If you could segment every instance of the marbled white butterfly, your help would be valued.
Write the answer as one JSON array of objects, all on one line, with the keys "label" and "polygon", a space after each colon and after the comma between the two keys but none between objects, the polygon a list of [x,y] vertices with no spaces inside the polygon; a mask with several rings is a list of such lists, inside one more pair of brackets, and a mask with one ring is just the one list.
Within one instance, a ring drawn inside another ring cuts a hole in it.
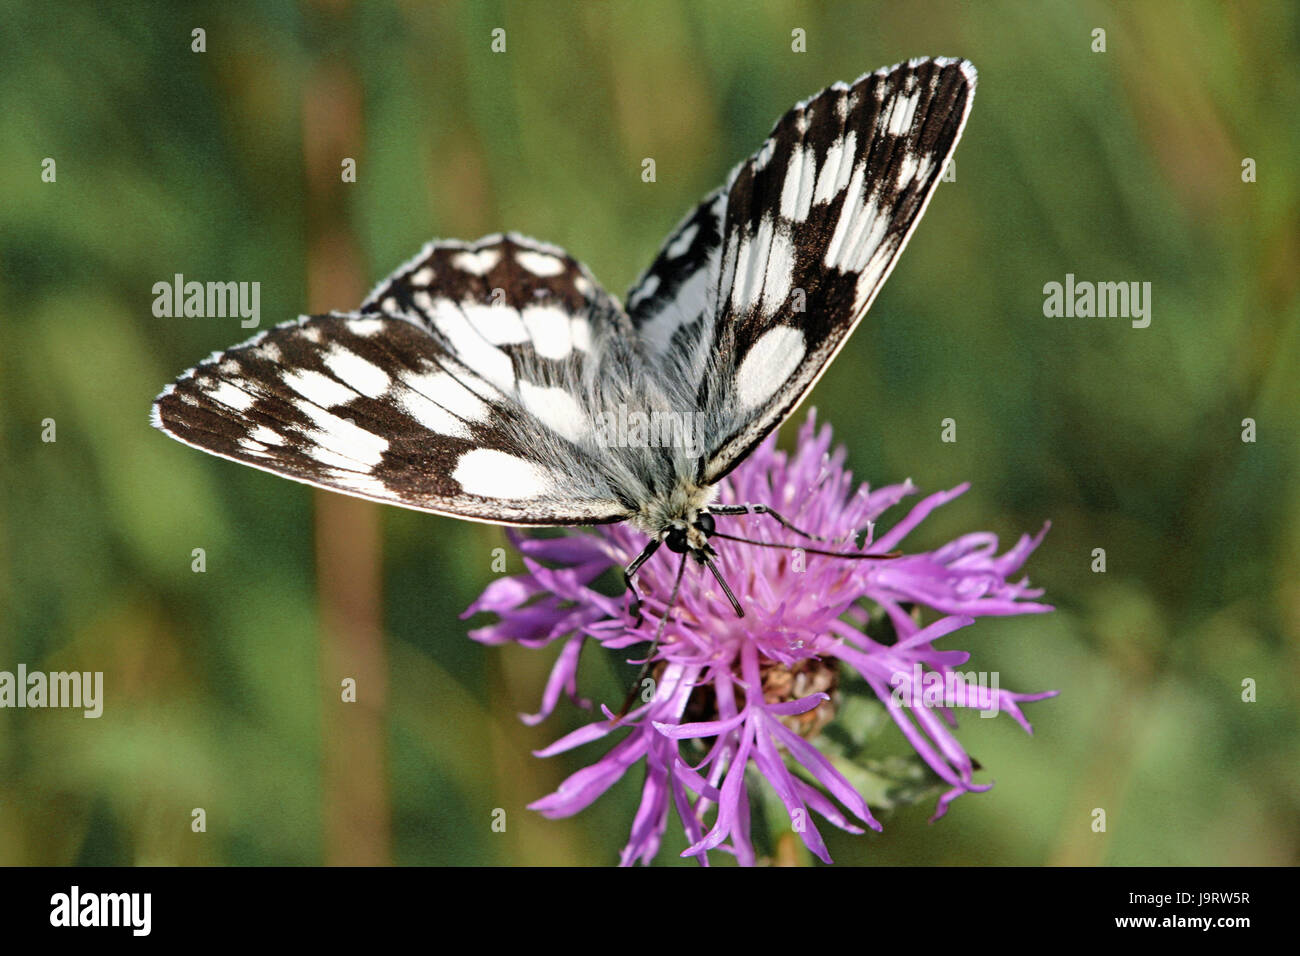
[{"label": "marbled white butterfly", "polygon": [[804,533],[763,504],[715,505],[717,483],[795,409],[864,316],[924,211],[962,132],[976,86],[976,70],[965,60],[921,58],[832,86],[785,113],[763,145],[682,221],[628,296],[626,309],[561,249],[510,233],[473,242],[433,241],[376,288],[356,312],[301,317],[208,358],[165,389],[153,406],[153,425],[190,446],[315,486],[412,509],[505,525],[574,525],[630,521],[650,539],[624,574],[639,619],[633,575],[662,543],[683,556],[678,581],[688,554],[711,570],[739,613],[743,613],[714,564],[715,515],[767,514],[797,534]]}]

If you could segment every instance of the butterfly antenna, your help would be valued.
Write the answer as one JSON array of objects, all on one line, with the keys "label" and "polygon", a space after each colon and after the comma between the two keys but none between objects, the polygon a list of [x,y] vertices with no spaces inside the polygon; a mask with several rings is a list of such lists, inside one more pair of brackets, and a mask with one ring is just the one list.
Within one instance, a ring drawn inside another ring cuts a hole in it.
[{"label": "butterfly antenna", "polygon": [[761,504],[741,504],[739,505],[714,505],[709,507],[709,513],[716,515],[726,515],[733,516],[749,514],[754,515],[766,515],[787,529],[803,537],[824,543],[833,544],[851,540],[855,542],[859,534],[871,527],[869,523],[866,528],[856,529],[837,537],[831,537],[813,534],[804,530],[768,506]]},{"label": "butterfly antenna", "polygon": [[789,545],[776,542],[759,541],[731,535],[715,531],[711,537],[722,538],[728,540],[755,546],[791,550],[797,548],[807,553],[815,554],[854,560],[872,559],[876,560],[897,558],[902,556],[902,551],[895,551],[883,554],[877,554],[861,552],[839,552],[795,545]]},{"label": "butterfly antenna", "polygon": [[615,718],[615,722],[619,721],[628,713],[641,685],[653,663],[654,656],[658,649],[669,617],[676,603],[684,573],[687,555],[683,554],[668,601],[658,625],[650,649],[640,670]]}]

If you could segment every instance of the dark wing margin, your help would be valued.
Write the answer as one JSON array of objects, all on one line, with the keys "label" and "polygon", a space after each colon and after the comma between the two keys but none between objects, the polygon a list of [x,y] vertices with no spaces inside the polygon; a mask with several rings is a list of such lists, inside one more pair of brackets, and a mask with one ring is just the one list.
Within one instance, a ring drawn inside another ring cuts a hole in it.
[{"label": "dark wing margin", "polygon": [[966,60],[923,58],[867,74],[850,84],[835,84],[784,114],[760,149],[734,170],[726,188],[707,197],[673,232],[656,261],[629,294],[629,314],[652,361],[689,388],[717,441],[702,461],[700,480],[715,483],[797,407],[866,313],[922,215],[958,142],[971,105],[976,82],[975,68]]},{"label": "dark wing margin", "polygon": [[597,466],[576,446],[542,428],[511,396],[463,362],[435,337],[407,318],[377,314],[334,314],[301,318],[263,332],[247,342],[212,356],[169,386],[153,403],[152,424],[191,447],[313,486],[412,509],[501,524],[540,525],[601,523],[622,520],[629,513]]}]

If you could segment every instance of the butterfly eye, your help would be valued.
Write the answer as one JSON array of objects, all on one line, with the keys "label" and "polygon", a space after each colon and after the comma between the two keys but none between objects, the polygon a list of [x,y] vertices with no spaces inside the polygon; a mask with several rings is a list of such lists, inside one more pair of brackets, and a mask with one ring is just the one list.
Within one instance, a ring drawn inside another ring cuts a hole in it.
[{"label": "butterfly eye", "polygon": [[695,523],[695,527],[707,536],[712,535],[715,530],[715,521],[712,515],[707,512],[701,512],[697,517]]},{"label": "butterfly eye", "polygon": [[667,533],[665,542],[670,551],[681,554],[685,553],[688,548],[686,529],[682,527],[671,527]]}]

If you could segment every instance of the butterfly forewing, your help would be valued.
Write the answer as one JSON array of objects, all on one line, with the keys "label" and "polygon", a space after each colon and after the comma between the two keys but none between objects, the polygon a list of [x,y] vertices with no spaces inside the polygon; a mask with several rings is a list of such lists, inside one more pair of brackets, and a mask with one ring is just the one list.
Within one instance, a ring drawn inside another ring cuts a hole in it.
[{"label": "butterfly forewing", "polygon": [[868,74],[851,85],[836,84],[786,113],[758,152],[737,167],[723,191],[708,196],[671,236],[654,264],[629,295],[630,315],[654,360],[694,385],[713,440],[700,477],[710,484],[726,474],[797,405],[866,312],[917,223],[957,143],[974,92],[975,71],[965,60],[924,59]]},{"label": "butterfly forewing", "polygon": [[249,342],[213,356],[170,386],[155,402],[154,424],[178,439],[202,450],[320,487],[404,507],[500,523],[531,524],[575,524],[619,520],[627,514],[599,464],[561,436],[551,432],[529,410],[451,353],[436,337],[406,318],[378,314],[310,316],[272,329]]}]

